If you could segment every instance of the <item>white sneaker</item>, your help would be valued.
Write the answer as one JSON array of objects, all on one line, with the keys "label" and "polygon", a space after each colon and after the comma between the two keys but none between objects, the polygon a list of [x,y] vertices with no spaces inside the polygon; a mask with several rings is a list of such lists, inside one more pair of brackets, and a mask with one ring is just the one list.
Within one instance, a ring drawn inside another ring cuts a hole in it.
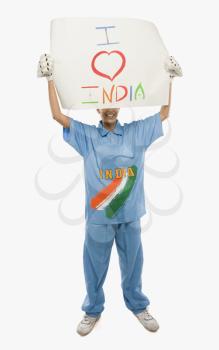
[{"label": "white sneaker", "polygon": [[81,336],[85,336],[90,333],[93,329],[97,321],[99,320],[100,316],[100,315],[97,317],[92,317],[85,314],[83,318],[79,324],[77,328],[77,333],[81,335]]},{"label": "white sneaker", "polygon": [[150,314],[146,308],[144,311],[135,315],[143,326],[148,330],[152,332],[156,332],[159,328],[159,325],[157,321]]}]

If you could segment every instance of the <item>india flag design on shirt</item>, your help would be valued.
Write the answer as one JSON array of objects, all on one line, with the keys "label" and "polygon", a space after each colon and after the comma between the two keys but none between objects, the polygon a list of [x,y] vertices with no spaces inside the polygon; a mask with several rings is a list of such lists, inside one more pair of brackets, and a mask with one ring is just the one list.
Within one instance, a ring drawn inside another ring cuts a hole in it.
[{"label": "india flag design on shirt", "polygon": [[133,187],[136,180],[137,172],[137,167],[134,165],[130,167],[132,171],[132,176],[127,175],[120,178],[116,178],[108,185],[102,189],[91,199],[90,204],[91,208],[98,210],[104,210],[105,214],[108,218],[112,218],[116,215],[119,210],[125,203],[131,192]]}]

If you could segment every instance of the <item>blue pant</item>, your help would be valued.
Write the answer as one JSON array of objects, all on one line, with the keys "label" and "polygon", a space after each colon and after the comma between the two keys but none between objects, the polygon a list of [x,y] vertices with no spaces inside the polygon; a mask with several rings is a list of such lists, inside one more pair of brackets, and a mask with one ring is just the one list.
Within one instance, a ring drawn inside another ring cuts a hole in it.
[{"label": "blue pant", "polygon": [[103,286],[106,276],[109,264],[112,247],[115,239],[116,246],[118,251],[121,274],[122,286],[124,300],[127,308],[136,314],[144,310],[149,304],[149,300],[142,292],[142,283],[141,278],[143,262],[143,255],[141,239],[141,225],[140,220],[117,224],[94,224],[86,223],[86,227],[84,247],[83,258],[85,279],[87,294],[82,306],[82,310],[87,314],[91,316],[98,316],[104,309],[104,304],[105,300]]}]

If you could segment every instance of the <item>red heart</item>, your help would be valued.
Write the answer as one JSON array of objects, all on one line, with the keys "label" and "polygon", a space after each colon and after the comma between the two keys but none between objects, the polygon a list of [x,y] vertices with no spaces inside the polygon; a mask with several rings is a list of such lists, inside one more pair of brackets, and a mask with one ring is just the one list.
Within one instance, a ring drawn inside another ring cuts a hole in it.
[{"label": "red heart", "polygon": [[[95,74],[99,75],[112,81],[114,80],[116,76],[117,76],[121,73],[124,68],[126,63],[126,59],[124,55],[121,51],[114,50],[114,51],[109,52],[105,51],[101,51],[99,52],[93,57],[91,65],[92,69],[93,70]],[[103,54],[105,54],[109,55],[113,54],[117,54],[121,57],[122,61],[122,63],[120,67],[112,77],[98,70],[95,66],[95,62],[98,57]]]}]

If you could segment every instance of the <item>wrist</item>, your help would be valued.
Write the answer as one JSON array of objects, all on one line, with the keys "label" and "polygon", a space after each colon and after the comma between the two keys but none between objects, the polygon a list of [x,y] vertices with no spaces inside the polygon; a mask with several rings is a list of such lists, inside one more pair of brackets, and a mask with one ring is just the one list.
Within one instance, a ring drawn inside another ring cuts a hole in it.
[{"label": "wrist", "polygon": [[52,82],[53,80],[53,76],[51,74],[50,76],[46,76],[48,82]]}]

